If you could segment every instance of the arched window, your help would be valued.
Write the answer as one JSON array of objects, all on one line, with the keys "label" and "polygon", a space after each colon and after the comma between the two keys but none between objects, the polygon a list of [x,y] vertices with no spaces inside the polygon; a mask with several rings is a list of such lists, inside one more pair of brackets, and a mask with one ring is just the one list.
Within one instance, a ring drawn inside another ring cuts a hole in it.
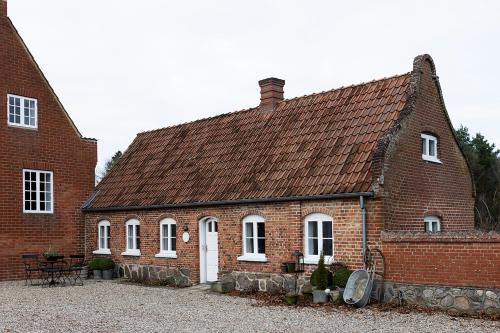
[{"label": "arched window", "polygon": [[436,216],[428,216],[424,218],[425,228],[425,232],[430,233],[436,233],[440,232],[441,228],[440,227],[440,218]]},{"label": "arched window", "polygon": [[106,220],[103,220],[98,223],[98,238],[97,243],[98,249],[92,253],[96,254],[111,254],[110,247],[110,222]]},{"label": "arched window", "polygon": [[126,251],[121,254],[123,255],[136,256],[140,256],[140,224],[139,220],[135,219],[131,219],[126,222],[125,228],[126,226]]},{"label": "arched window", "polygon": [[265,254],[265,220],[262,216],[256,215],[248,215],[243,219],[242,224],[242,248],[243,252],[242,256],[238,257],[238,260],[243,261],[267,261]]},{"label": "arched window", "polygon": [[171,218],[166,218],[160,221],[160,252],[154,256],[157,257],[172,258],[177,258],[176,251],[176,221]]},{"label": "arched window", "polygon": [[317,264],[321,253],[323,251],[326,263],[330,260],[333,255],[333,219],[328,215],[317,213],[307,215],[305,219],[304,232],[305,237],[304,241],[305,255],[304,262],[311,264]]}]

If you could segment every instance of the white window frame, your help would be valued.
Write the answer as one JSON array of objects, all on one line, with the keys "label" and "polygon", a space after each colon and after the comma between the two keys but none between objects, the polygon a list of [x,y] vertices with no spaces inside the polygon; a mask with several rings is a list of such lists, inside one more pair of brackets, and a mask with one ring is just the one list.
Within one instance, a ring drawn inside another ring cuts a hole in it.
[{"label": "white window frame", "polygon": [[[8,126],[26,128],[33,129],[37,129],[38,125],[38,104],[37,99],[11,94],[7,94],[7,122]],[[12,122],[10,120],[10,98],[20,99],[20,123]],[[34,102],[34,125],[25,124],[25,112],[24,105],[25,101]]]},{"label": "white window frame", "polygon": [[[26,169],[21,170],[23,174],[22,191],[22,195],[23,213],[32,214],[30,213],[43,214],[53,214],[55,202],[54,197],[54,177],[52,171],[40,170]],[[30,210],[32,209],[27,210],[25,206],[26,202],[25,195],[26,189],[25,191],[26,173],[28,172],[32,172],[36,173],[36,210]],[[51,183],[50,181],[50,192],[51,200],[45,202],[50,202],[50,210],[40,210],[40,174],[50,174]]]},{"label": "white window frame", "polygon": [[[160,252],[155,255],[155,257],[162,258],[177,258],[176,250],[172,250],[172,239],[175,238],[176,240],[176,248],[177,246],[177,234],[172,237],[171,232],[171,226],[176,224],[176,234],[177,232],[177,225],[175,220],[171,218],[166,218],[161,220],[159,226],[160,224]],[[164,248],[163,243],[164,238],[168,239],[167,249]],[[167,225],[167,235],[164,235],[164,226]]]},{"label": "white window frame", "polygon": [[[309,264],[318,264],[320,256],[320,254],[323,250],[323,222],[330,222],[332,225],[332,256],[326,255],[324,256],[325,264],[327,264],[331,261],[334,256],[334,231],[333,218],[328,215],[320,213],[312,213],[314,214],[307,215],[304,220],[304,263]],[[318,255],[309,255],[309,246],[308,242],[309,234],[309,230],[308,226],[309,222],[317,222],[318,236]]]},{"label": "white window frame", "polygon": [[[264,223],[264,229],[265,227],[265,220],[263,216],[257,215],[249,215],[244,217],[242,221],[242,250],[243,254],[236,259],[239,261],[246,261],[267,262],[267,258],[265,253],[258,253],[258,223]],[[253,242],[254,252],[248,252],[246,248],[246,237],[247,239],[246,230],[246,224],[252,223],[253,233]],[[266,238],[264,233],[264,243]]]},{"label": "white window frame", "polygon": [[[439,217],[435,216],[428,216],[424,218],[424,228],[425,232],[432,234],[439,233],[441,230],[441,225],[440,227],[441,221],[441,220]],[[433,229],[431,225],[435,223],[436,225],[436,231],[428,231]]]},{"label": "white window frame", "polygon": [[[97,226],[98,230],[97,235],[97,250],[93,251],[94,254],[111,254],[110,247],[109,248],[110,228],[110,222],[107,220],[103,220],[99,222]],[[105,246],[101,248],[101,240],[104,240]],[[104,230],[103,234],[101,230],[103,226]]]},{"label": "white window frame", "polygon": [[[421,139],[426,140],[425,141],[425,144],[421,146],[422,152],[422,159],[428,161],[439,163],[443,163],[438,159],[438,138],[435,136],[429,134],[421,133]],[[434,144],[434,155],[429,155],[431,144]],[[425,149],[424,151],[424,147],[425,145]]]},{"label": "white window frame", "polygon": [[[126,248],[125,252],[122,252],[121,255],[126,256],[140,256],[141,254],[139,247],[138,249],[137,238],[137,226],[141,227],[140,226],[140,221],[136,219],[130,219],[126,222],[125,227],[125,242]],[[132,235],[132,248],[129,248],[129,226],[133,226],[132,230],[133,234]]]}]

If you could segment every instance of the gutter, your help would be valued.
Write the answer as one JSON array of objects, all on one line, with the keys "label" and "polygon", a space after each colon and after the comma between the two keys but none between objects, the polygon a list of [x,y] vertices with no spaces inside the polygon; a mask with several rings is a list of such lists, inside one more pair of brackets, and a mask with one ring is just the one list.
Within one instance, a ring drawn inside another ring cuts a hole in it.
[{"label": "gutter", "polygon": [[374,196],[374,192],[356,192],[352,193],[342,193],[321,195],[305,196],[274,197],[268,198],[241,199],[237,200],[226,200],[202,202],[194,202],[169,204],[134,206],[118,206],[112,207],[90,208],[91,202],[95,197],[89,199],[81,208],[83,212],[101,212],[118,211],[141,210],[157,209],[176,208],[199,207],[205,207],[221,205],[248,204],[299,201],[306,201],[328,199],[336,199],[360,197],[361,198]]},{"label": "gutter", "polygon": [[364,201],[364,197],[360,195],[359,198],[360,202],[360,206],[362,218],[362,252],[364,269],[366,269],[366,263],[367,242],[367,238],[366,217],[366,210]]}]

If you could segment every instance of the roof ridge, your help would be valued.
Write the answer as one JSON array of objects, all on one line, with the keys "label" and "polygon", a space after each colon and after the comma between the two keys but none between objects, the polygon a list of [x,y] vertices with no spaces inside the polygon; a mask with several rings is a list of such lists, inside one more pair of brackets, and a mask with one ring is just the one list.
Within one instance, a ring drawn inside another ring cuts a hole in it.
[{"label": "roof ridge", "polygon": [[[402,74],[398,74],[369,81],[353,84],[315,93],[300,96],[292,97],[294,98],[285,99],[278,104],[280,104],[296,100],[333,92],[336,91],[354,87],[370,84],[371,83],[393,79],[411,74],[411,72],[407,72]],[[145,131],[140,132],[136,135],[141,135],[163,130],[170,129],[186,125],[215,119],[220,117],[224,117],[232,114],[253,111],[258,109],[258,105],[257,107],[253,107],[224,113],[213,116],[198,119],[178,124]]]}]

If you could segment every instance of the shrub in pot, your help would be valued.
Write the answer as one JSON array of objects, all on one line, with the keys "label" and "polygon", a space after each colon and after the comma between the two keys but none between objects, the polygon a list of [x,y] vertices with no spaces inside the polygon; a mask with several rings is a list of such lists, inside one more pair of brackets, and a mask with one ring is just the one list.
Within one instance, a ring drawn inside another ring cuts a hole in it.
[{"label": "shrub in pot", "polygon": [[113,275],[115,264],[113,260],[109,258],[102,258],[101,267],[102,272],[102,276],[104,280],[111,280],[113,277]]},{"label": "shrub in pot", "polygon": [[103,258],[101,258],[97,257],[99,258],[94,258],[89,264],[89,269],[93,271],[93,275],[94,279],[98,280],[102,278],[102,266]]},{"label": "shrub in pot", "polygon": [[288,305],[293,305],[297,304],[298,299],[299,295],[296,292],[292,291],[290,292],[288,292],[285,297],[286,297],[286,301]]},{"label": "shrub in pot", "polygon": [[313,303],[326,303],[328,298],[328,294],[324,291],[328,288],[328,283],[330,272],[326,269],[324,261],[324,255],[321,251],[320,257],[317,268],[313,273],[314,277],[314,282],[311,277],[311,283],[317,288],[313,292]]},{"label": "shrub in pot", "polygon": [[337,270],[333,276],[333,285],[337,287],[342,293],[344,289],[345,288],[349,278],[352,273],[352,271],[347,268],[344,267]]}]

